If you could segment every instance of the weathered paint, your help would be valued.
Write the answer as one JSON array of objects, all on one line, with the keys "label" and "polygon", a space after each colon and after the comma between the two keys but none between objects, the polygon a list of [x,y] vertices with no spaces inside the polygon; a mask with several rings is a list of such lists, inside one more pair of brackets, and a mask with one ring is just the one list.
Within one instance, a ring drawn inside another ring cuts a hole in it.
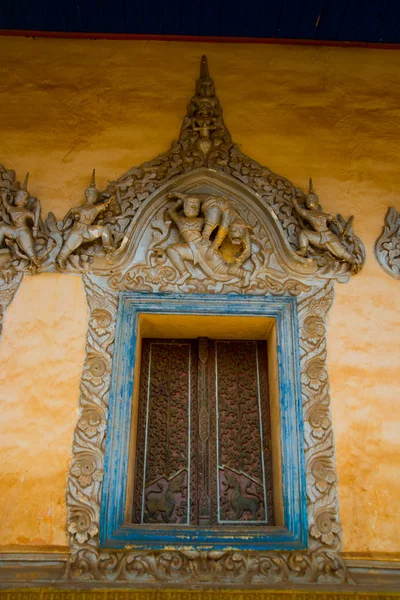
[{"label": "weathered paint", "polygon": [[[163,548],[171,544],[192,546],[198,548],[240,548],[244,549],[305,548],[308,537],[306,507],[301,394],[300,389],[296,300],[292,297],[247,297],[219,295],[180,295],[123,293],[120,298],[115,343],[115,351],[111,386],[100,526],[101,546],[116,548],[128,545],[138,548]],[[129,451],[135,366],[139,316],[144,314],[169,315],[171,320],[177,315],[197,315],[199,322],[203,315],[251,317],[263,316],[275,319],[277,331],[277,343],[282,465],[282,489],[285,527],[249,529],[244,535],[227,528],[216,530],[211,528],[198,530],[171,527],[161,528],[132,525],[126,522],[125,514],[129,469]]]},{"label": "weathered paint", "polygon": [[[70,460],[72,437],[71,423],[77,420],[77,400],[81,367],[84,357],[84,338],[88,319],[81,278],[45,274],[35,277],[28,277],[23,281],[9,310],[0,348],[0,438],[1,450],[0,473],[0,541],[3,546],[13,544],[33,546],[66,546],[65,534],[60,525],[66,520],[65,489]],[[18,510],[19,520],[15,517]]]},{"label": "weathered paint", "polygon": [[[400,52],[393,51],[275,46],[157,42],[133,42],[0,38],[0,161],[21,177],[30,170],[30,192],[41,201],[44,214],[51,210],[61,219],[72,205],[80,202],[94,166],[100,189],[130,168],[167,149],[178,134],[194,85],[200,56],[206,51],[229,130],[243,151],[305,189],[311,174],[325,210],[354,216],[355,229],[366,245],[367,261],[362,272],[345,285],[336,285],[334,305],[329,315],[328,359],[339,486],[340,511],[345,552],[400,553],[399,468],[400,440],[400,338],[399,283],[387,276],[376,262],[372,251],[389,206],[399,207],[400,103]],[[24,281],[6,315],[0,351],[2,365],[0,394],[2,475],[0,479],[1,545],[53,547],[67,544],[65,532],[65,488],[78,400],[86,323],[86,304],[80,279],[62,275],[38,277]]]}]

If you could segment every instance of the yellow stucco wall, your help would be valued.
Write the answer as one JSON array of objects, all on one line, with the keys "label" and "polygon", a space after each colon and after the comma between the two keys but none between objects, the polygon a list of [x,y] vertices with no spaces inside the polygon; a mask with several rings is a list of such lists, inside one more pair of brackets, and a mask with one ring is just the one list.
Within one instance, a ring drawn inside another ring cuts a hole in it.
[{"label": "yellow stucco wall", "polygon": [[[15,169],[21,178],[28,169],[31,173],[30,192],[41,199],[44,214],[52,209],[60,219],[71,205],[79,203],[95,166],[100,189],[131,167],[166,150],[177,135],[194,87],[200,55],[206,51],[224,110],[226,124],[244,152],[305,188],[311,174],[325,210],[355,215],[355,228],[367,247],[367,263],[363,272],[346,285],[336,285],[336,300],[329,318],[329,360],[344,549],[349,552],[400,552],[400,481],[398,461],[400,449],[400,338],[399,283],[388,277],[376,263],[372,249],[389,205],[399,208],[400,102],[400,53],[395,51],[256,45],[233,45],[26,39],[0,38],[0,163]],[[86,308],[81,278],[62,275],[43,275],[25,279],[6,317],[0,349],[0,540],[2,545],[65,545],[65,489],[73,430],[77,414],[78,391],[86,325]]]}]

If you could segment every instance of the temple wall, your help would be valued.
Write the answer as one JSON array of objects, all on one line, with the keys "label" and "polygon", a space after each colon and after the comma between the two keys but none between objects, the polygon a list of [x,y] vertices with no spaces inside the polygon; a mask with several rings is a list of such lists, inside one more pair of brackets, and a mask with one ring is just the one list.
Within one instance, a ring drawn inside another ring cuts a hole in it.
[{"label": "temple wall", "polygon": [[[61,219],[71,205],[79,203],[95,166],[99,189],[132,167],[168,149],[172,139],[176,138],[194,87],[200,54],[206,52],[224,111],[225,122],[243,151],[306,190],[310,174],[325,210],[355,216],[355,230],[366,245],[367,261],[364,270],[346,285],[337,284],[335,301],[329,317],[329,364],[341,511],[345,552],[400,552],[400,483],[398,463],[400,448],[400,333],[399,284],[383,272],[374,259],[373,244],[381,230],[388,205],[399,208],[400,102],[400,52],[392,51],[292,46],[25,39],[0,37],[0,163],[16,170],[19,178],[31,171],[30,192],[41,199],[43,214],[52,211]],[[0,350],[0,549],[65,546],[65,489],[78,403],[78,388],[84,352],[87,311],[81,277],[49,274],[25,279],[6,315]]]}]

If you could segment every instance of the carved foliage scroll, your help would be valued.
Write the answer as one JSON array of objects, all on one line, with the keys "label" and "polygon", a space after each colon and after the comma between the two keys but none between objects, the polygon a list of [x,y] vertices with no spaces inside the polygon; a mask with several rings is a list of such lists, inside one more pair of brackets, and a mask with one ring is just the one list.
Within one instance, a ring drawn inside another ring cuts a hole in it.
[{"label": "carved foliage scroll", "polygon": [[73,443],[73,460],[67,486],[68,532],[72,549],[88,546],[98,547],[100,496],[104,464],[104,444],[107,420],[112,358],[118,298],[117,294],[105,289],[88,276],[84,276],[84,283],[89,309],[89,326],[86,345],[86,358],[84,363],[80,389],[79,416]]},{"label": "carved foliage scroll", "polygon": [[305,448],[307,482],[307,489],[310,548],[325,546],[338,551],[341,547],[341,529],[339,523],[336,473],[334,461],[334,448],[330,406],[328,375],[326,361],[327,352],[326,333],[326,317],[333,301],[333,285],[329,284],[313,295],[299,301],[300,344],[301,352],[301,378],[303,398]]},{"label": "carved foliage scroll", "polygon": [[306,459],[307,500],[309,524],[309,550],[305,552],[267,552],[263,553],[175,551],[109,551],[100,549],[98,535],[101,482],[104,454],[104,434],[106,423],[117,299],[117,295],[109,290],[103,278],[86,276],[85,284],[90,310],[87,353],[81,387],[80,416],[75,433],[73,451],[74,460],[70,473],[67,493],[68,525],[73,553],[69,565],[69,577],[75,580],[131,581],[139,584],[155,582],[162,583],[183,583],[268,584],[282,582],[342,582],[351,580],[345,566],[338,553],[341,546],[341,534],[338,516],[337,493],[326,359],[326,319],[333,297],[333,286],[330,284],[299,299],[300,355],[302,379],[303,410],[305,423],[304,435]]}]

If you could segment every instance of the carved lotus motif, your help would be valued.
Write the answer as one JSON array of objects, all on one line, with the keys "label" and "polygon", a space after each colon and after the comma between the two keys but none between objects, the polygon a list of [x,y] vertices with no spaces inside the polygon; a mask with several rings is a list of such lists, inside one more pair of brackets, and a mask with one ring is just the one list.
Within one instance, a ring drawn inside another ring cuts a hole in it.
[{"label": "carved lotus motif", "polygon": [[313,406],[308,412],[306,418],[312,428],[312,434],[314,438],[320,439],[324,436],[326,431],[329,429],[331,424],[327,407],[323,405],[319,406]]},{"label": "carved lotus motif", "polygon": [[321,458],[314,461],[311,466],[311,471],[316,483],[315,484],[317,490],[323,493],[329,488],[331,484],[335,483],[336,479],[336,475],[333,469],[330,459],[326,458]]},{"label": "carved lotus motif", "polygon": [[310,312],[322,317],[324,317],[329,310],[331,306],[332,302],[332,299],[328,297],[321,297],[316,300],[311,302],[310,307]]},{"label": "carved lotus motif", "polygon": [[68,526],[68,532],[74,536],[78,542],[82,544],[88,541],[89,538],[92,538],[98,534],[98,528],[96,523],[92,522],[91,518],[88,512],[82,509],[74,515],[71,519]]},{"label": "carved lotus motif", "polygon": [[327,381],[327,375],[324,362],[320,357],[315,357],[308,362],[301,376],[302,382],[307,385],[314,390],[317,390],[323,383]]},{"label": "carved lotus motif", "polygon": [[327,510],[325,511],[321,511],[316,517],[316,522],[311,526],[310,531],[310,536],[315,539],[320,540],[326,545],[331,546],[334,544],[336,535],[340,533],[340,525],[336,522],[334,514],[331,511]]},{"label": "carved lotus motif", "polygon": [[307,317],[304,321],[303,326],[303,330],[307,337],[307,341],[312,345],[316,345],[321,338],[325,332],[325,328],[321,317],[312,315]]},{"label": "carved lotus motif", "polygon": [[95,457],[89,453],[82,453],[77,456],[71,469],[71,474],[77,477],[78,481],[82,487],[86,487],[95,481],[101,481],[103,477],[103,471],[97,468]]},{"label": "carved lotus motif", "polygon": [[87,359],[86,363],[88,367],[88,371],[91,377],[90,378],[96,386],[102,384],[102,379],[104,375],[107,371],[107,364],[105,360],[99,355],[89,355]]},{"label": "carved lotus motif", "polygon": [[108,332],[107,330],[112,321],[112,317],[109,311],[102,309],[94,309],[91,315],[90,323],[93,328],[99,336],[101,336]]},{"label": "carved lotus motif", "polygon": [[104,432],[106,428],[106,421],[103,415],[99,409],[93,408],[85,408],[83,411],[78,423],[78,427],[85,432],[88,437],[91,438],[100,433]]}]

